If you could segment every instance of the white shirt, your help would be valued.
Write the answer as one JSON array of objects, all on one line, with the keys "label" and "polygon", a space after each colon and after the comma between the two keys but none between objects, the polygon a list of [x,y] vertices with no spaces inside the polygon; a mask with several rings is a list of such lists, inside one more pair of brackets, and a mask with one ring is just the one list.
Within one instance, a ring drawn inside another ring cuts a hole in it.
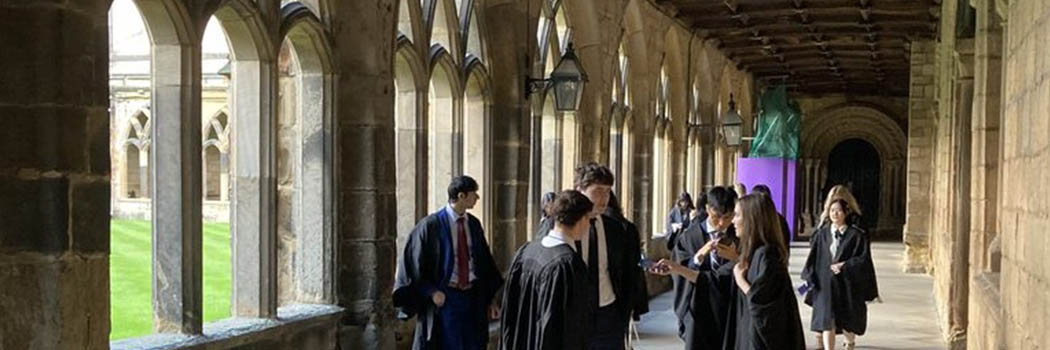
[{"label": "white shirt", "polygon": [[[601,217],[595,220],[596,235],[598,242],[598,266],[599,278],[598,282],[599,290],[599,306],[604,307],[609,305],[616,301],[616,296],[612,286],[608,270],[608,257],[607,244],[603,221]],[[583,261],[590,263],[589,254],[590,235],[586,234],[581,241]]]},{"label": "white shirt", "polygon": [[837,226],[832,223],[831,232],[831,236],[832,242],[830,245],[830,252],[833,260],[837,254],[837,250],[840,243],[840,239],[836,237],[836,233],[844,233],[848,227],[844,226]]},{"label": "white shirt", "polygon": [[[450,229],[452,244],[452,254],[453,258],[452,271],[450,283],[458,283],[458,257],[458,224],[457,220],[461,217],[465,218],[463,224],[467,237],[468,251],[469,253],[472,246],[472,241],[468,214],[466,212],[461,216],[456,213],[452,208],[450,204],[444,207],[446,212],[449,216],[450,220]],[[470,271],[469,275],[470,282],[476,281],[475,268],[473,260],[469,258],[469,263]]]},{"label": "white shirt", "polygon": [[[712,231],[707,233],[709,240],[712,240],[723,235],[725,233],[721,231]],[[708,253],[713,268],[717,263],[717,258],[716,254],[714,250]],[[708,230],[716,226],[710,221],[712,217],[708,217],[705,221],[705,231]],[[694,254],[693,263],[699,266],[703,263],[697,259]]]},{"label": "white shirt", "polygon": [[575,245],[567,244],[566,239],[564,234],[558,231],[552,230],[541,240],[541,244],[545,247],[549,248],[564,244],[568,246],[575,251]]}]

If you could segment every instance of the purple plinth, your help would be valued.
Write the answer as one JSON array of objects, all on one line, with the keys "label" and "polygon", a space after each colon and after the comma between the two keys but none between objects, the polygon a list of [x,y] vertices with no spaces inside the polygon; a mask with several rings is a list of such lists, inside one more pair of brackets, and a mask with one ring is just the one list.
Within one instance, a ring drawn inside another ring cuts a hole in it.
[{"label": "purple plinth", "polygon": [[750,193],[752,187],[758,184],[764,184],[769,187],[775,204],[781,214],[787,219],[791,233],[792,241],[796,236],[796,207],[795,203],[796,189],[796,171],[797,161],[778,158],[739,158],[737,164],[737,182],[745,185]]}]

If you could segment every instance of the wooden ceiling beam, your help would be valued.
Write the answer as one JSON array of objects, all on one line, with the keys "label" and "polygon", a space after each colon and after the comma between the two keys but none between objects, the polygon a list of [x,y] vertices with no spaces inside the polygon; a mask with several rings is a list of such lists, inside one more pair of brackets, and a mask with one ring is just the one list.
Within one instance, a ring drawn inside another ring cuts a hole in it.
[{"label": "wooden ceiling beam", "polygon": [[756,30],[764,35],[777,36],[812,36],[818,31],[825,35],[832,36],[841,36],[845,35],[860,36],[869,34],[884,35],[894,35],[904,37],[911,36],[934,35],[933,30],[936,26],[935,23],[906,21],[885,26],[882,22],[866,24],[854,22],[830,25],[819,22],[807,25],[802,25],[795,23],[752,24],[744,28],[707,28],[700,21],[695,28],[705,30],[714,36],[729,38],[751,36]]},{"label": "wooden ceiling beam", "polygon": [[[687,0],[670,1],[683,12],[695,12],[704,14],[699,19],[710,19],[741,12],[746,12],[755,17],[788,17],[796,15],[800,9],[795,2],[768,1],[760,3],[750,3],[742,10],[736,1],[726,0],[722,5],[716,2]],[[925,1],[908,1],[910,2],[880,3],[869,6],[873,15],[905,16],[919,14],[929,14],[930,4]],[[859,6],[855,2],[847,1],[814,1],[810,0],[805,3],[804,10],[811,15],[820,14],[856,14]]]}]

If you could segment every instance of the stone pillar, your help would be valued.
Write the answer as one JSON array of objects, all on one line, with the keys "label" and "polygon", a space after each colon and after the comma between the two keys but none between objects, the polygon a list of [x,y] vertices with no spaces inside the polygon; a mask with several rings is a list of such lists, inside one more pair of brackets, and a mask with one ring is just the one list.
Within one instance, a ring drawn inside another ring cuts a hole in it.
[{"label": "stone pillar", "polygon": [[[276,317],[277,295],[277,269],[276,248],[277,234],[276,205],[277,201],[276,166],[276,107],[277,65],[270,55],[253,56],[233,59],[233,72],[234,80],[231,91],[230,105],[234,121],[234,148],[236,153],[234,158],[233,197],[231,209],[232,257],[234,270],[231,307],[234,316],[270,318]],[[229,172],[221,171],[220,180]],[[250,40],[245,34],[239,39]]]},{"label": "stone pillar", "polygon": [[[201,254],[202,234],[202,193],[201,86],[199,80],[201,69],[201,50],[198,42],[175,34],[189,27],[188,23],[178,23],[171,26],[156,25],[150,29],[154,40],[152,53],[153,87],[151,93],[153,117],[150,154],[155,176],[151,177],[152,185],[153,288],[154,330],[160,332],[200,334],[202,329],[202,258]],[[175,26],[184,27],[178,31]]]},{"label": "stone pillar", "polygon": [[901,264],[905,272],[926,272],[930,263],[929,240],[931,228],[931,193],[933,170],[933,151],[937,105],[935,93],[935,55],[936,43],[932,40],[918,40],[911,43],[911,68],[909,104],[907,178],[907,210],[904,229],[905,257]]},{"label": "stone pillar", "polygon": [[951,332],[949,341],[953,349],[965,349],[966,333],[968,322],[970,234],[971,218],[970,214],[971,204],[970,200],[971,180],[971,137],[974,84],[973,40],[960,40],[957,44],[959,75],[955,84],[955,103],[952,122],[954,145],[952,171],[953,191],[951,191],[952,205],[951,228],[951,262],[938,262],[939,266],[950,265],[950,277],[938,273],[937,278],[949,277],[951,286],[948,309]]},{"label": "stone pillar", "polygon": [[0,78],[0,139],[0,201],[0,286],[0,349],[107,349],[110,313],[108,258],[109,254],[110,165],[109,142],[107,13],[109,1],[47,2],[0,2]]},{"label": "stone pillar", "polygon": [[1001,162],[1000,121],[1001,115],[1003,30],[994,0],[975,1],[976,14],[975,61],[975,79],[972,128],[973,141],[972,158],[971,212],[972,222],[970,229],[970,290],[969,307],[970,317],[967,332],[967,348],[972,349],[984,349],[1005,348],[1002,319],[1003,315],[998,265],[991,248],[998,236],[999,204],[999,166]]},{"label": "stone pillar", "polygon": [[[491,170],[492,192],[488,195],[494,198],[491,223],[490,245],[498,267],[503,269],[508,265],[516,249],[525,242],[529,231],[529,205],[538,205],[540,171],[538,150],[544,136],[531,132],[539,129],[542,112],[530,118],[529,102],[523,90],[528,67],[535,63],[535,58],[520,53],[531,52],[536,46],[535,18],[539,10],[538,2],[532,5],[533,14],[526,14],[528,6],[522,1],[487,1],[477,3],[485,6],[484,13],[488,28],[501,28],[488,31],[487,39],[491,46],[488,67],[501,67],[490,71],[492,84],[492,104],[493,126],[490,130],[492,142],[492,153],[501,156],[492,158]],[[506,26],[506,19],[530,17],[528,29],[517,25]],[[531,178],[535,189],[529,196]],[[530,170],[535,171],[530,179]]]},{"label": "stone pillar", "polygon": [[341,1],[329,3],[332,42],[337,42],[333,49],[334,65],[341,73],[336,77],[334,131],[335,208],[331,213],[337,216],[335,223],[335,299],[339,306],[347,308],[339,332],[339,344],[342,349],[392,349],[394,345],[394,313],[391,300],[396,261],[396,188],[395,165],[386,155],[394,154],[393,42],[397,23],[396,0],[379,0],[375,1]]}]

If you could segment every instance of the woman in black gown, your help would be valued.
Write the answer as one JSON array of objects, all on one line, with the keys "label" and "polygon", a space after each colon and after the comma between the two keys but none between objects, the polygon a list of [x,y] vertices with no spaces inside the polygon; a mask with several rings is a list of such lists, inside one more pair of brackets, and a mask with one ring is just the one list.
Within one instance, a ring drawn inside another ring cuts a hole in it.
[{"label": "woman in black gown", "polygon": [[[804,337],[797,303],[788,269],[788,259],[778,216],[773,201],[766,197],[753,194],[742,197],[737,201],[733,222],[741,243],[739,261],[733,270],[737,297],[733,307],[736,327],[727,329],[727,338],[734,340],[725,343],[738,350],[757,350],[761,349],[794,350],[805,349]],[[725,249],[718,249],[721,255]]]},{"label": "woman in black gown", "polygon": [[836,334],[845,333],[845,349],[852,350],[855,346],[855,336],[865,334],[867,317],[867,301],[874,300],[877,296],[874,270],[870,253],[870,243],[865,233],[857,226],[849,224],[849,219],[853,214],[847,199],[835,199],[829,209],[830,224],[822,226],[814,236],[809,255],[801,275],[810,287],[805,302],[813,307],[811,330],[821,333],[821,349],[834,350]]}]

